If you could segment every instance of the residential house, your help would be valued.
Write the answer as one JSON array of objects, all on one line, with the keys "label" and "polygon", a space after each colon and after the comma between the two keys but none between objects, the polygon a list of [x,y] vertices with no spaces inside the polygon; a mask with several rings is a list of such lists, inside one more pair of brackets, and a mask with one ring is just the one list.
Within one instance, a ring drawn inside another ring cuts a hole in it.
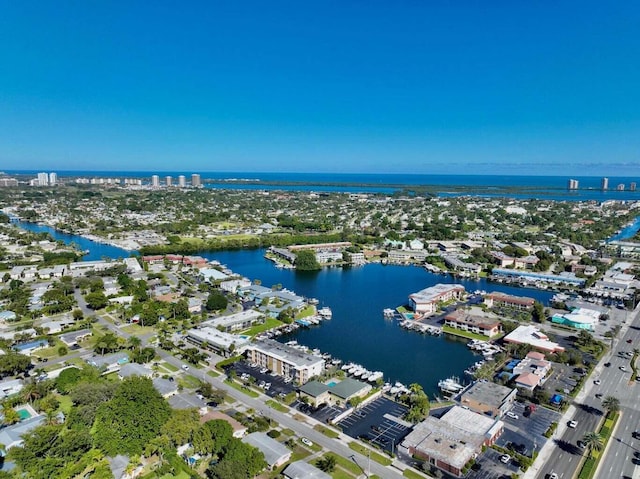
[{"label": "residential house", "polygon": [[311,464],[301,460],[290,463],[283,471],[282,473],[286,479],[331,479],[332,476],[322,471]]},{"label": "residential house", "polygon": [[254,432],[244,437],[242,441],[258,449],[264,454],[265,460],[271,470],[274,470],[287,462],[291,459],[292,451],[287,447],[278,441],[270,437],[266,434],[262,432]]},{"label": "residential house", "polygon": [[142,377],[151,378],[153,373],[150,369],[140,364],[134,363],[125,363],[120,369],[118,373],[118,377],[122,380],[126,378],[131,377],[137,376]]},{"label": "residential house", "polygon": [[213,410],[208,412],[200,417],[200,422],[203,423],[213,420],[222,420],[228,423],[232,427],[233,431],[233,436],[239,439],[243,437],[247,432],[247,428],[238,421],[230,416],[222,412]]}]

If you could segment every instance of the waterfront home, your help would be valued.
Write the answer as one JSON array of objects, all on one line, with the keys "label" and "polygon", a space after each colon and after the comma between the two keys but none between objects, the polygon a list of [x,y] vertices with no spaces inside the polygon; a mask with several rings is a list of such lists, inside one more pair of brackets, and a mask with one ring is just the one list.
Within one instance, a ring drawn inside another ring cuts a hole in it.
[{"label": "waterfront home", "polygon": [[322,471],[311,464],[301,460],[290,463],[283,471],[282,473],[286,479],[331,479],[332,476]]},{"label": "waterfront home", "polygon": [[492,417],[502,417],[512,406],[516,398],[517,393],[517,389],[504,386],[488,381],[477,381],[459,395],[459,403],[473,411],[482,415]]},{"label": "waterfront home", "polygon": [[228,275],[214,268],[202,268],[199,273],[203,277],[204,281],[211,283],[215,283],[214,282],[227,280],[229,277]]},{"label": "waterfront home", "polygon": [[414,261],[424,261],[428,255],[427,251],[421,250],[390,250],[388,253],[388,261],[392,263],[404,263]]},{"label": "waterfront home", "polygon": [[307,398],[310,404],[317,408],[322,404],[346,406],[350,399],[366,396],[372,389],[372,386],[366,383],[349,378],[341,380],[333,380],[327,384],[316,381],[309,381],[298,389],[300,398]]},{"label": "waterfront home", "polygon": [[478,264],[470,263],[465,262],[454,256],[446,255],[443,258],[447,266],[452,270],[464,273],[473,274],[478,274],[482,271],[482,267]]},{"label": "waterfront home", "polygon": [[500,334],[501,330],[501,324],[499,320],[482,316],[471,314],[461,309],[459,309],[448,314],[444,317],[445,325],[462,331],[466,331],[486,336],[489,338]]},{"label": "waterfront home", "polygon": [[455,477],[463,477],[465,466],[482,451],[483,446],[489,446],[495,443],[504,430],[504,425],[502,421],[484,416],[458,406],[454,406],[439,419],[431,416],[415,426],[411,432],[407,435],[399,446],[399,450],[410,456],[419,458],[445,472]]},{"label": "waterfront home", "polygon": [[220,331],[213,327],[194,328],[187,331],[186,340],[202,348],[211,350],[218,354],[225,356],[232,354],[241,354],[249,343],[249,337],[232,334]]},{"label": "waterfront home", "polygon": [[577,277],[575,274],[568,272],[562,272],[558,274],[544,273],[538,273],[527,271],[494,268],[492,271],[492,275],[497,278],[503,278],[525,282],[529,281],[556,284],[564,284],[582,287],[586,281],[586,279]]},{"label": "waterfront home", "polygon": [[300,350],[273,340],[265,339],[248,345],[246,349],[248,361],[267,368],[277,375],[287,378],[291,378],[299,384],[304,384],[313,377],[321,375],[324,371],[325,367],[325,360],[321,357],[311,354],[306,353]]},{"label": "waterfront home", "polygon": [[263,313],[253,310],[246,310],[240,312],[228,315],[216,317],[202,322],[201,325],[205,327],[212,327],[224,332],[231,333],[237,331],[241,331],[249,329],[254,325],[265,323],[265,317]]},{"label": "waterfront home", "polygon": [[219,284],[220,289],[223,291],[235,294],[240,289],[249,287],[252,282],[245,278],[240,279],[235,279],[224,281]]},{"label": "waterfront home", "polygon": [[439,303],[454,299],[461,300],[466,290],[463,286],[455,284],[444,284],[440,283],[409,295],[409,304],[413,311],[417,313],[432,313],[437,311]]},{"label": "waterfront home", "polygon": [[541,331],[536,326],[530,325],[523,325],[518,327],[502,339],[505,343],[524,344],[528,344],[541,351],[550,353],[561,352],[565,350],[565,348],[554,342],[550,341],[547,335]]},{"label": "waterfront home", "polygon": [[260,450],[264,455],[265,460],[271,470],[274,470],[287,462],[291,459],[292,451],[287,447],[278,441],[269,437],[266,433],[260,432],[254,432],[244,437],[242,441]]},{"label": "waterfront home", "polygon": [[521,310],[532,310],[535,302],[533,298],[509,295],[505,293],[497,292],[493,292],[485,296],[484,302],[489,308],[496,307],[508,307]]}]

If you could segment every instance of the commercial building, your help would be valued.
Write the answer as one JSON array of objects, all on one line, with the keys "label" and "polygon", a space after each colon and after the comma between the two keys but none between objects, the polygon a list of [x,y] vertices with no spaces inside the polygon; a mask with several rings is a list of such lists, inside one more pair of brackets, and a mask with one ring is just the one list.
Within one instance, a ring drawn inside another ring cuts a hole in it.
[{"label": "commercial building", "polygon": [[454,299],[458,300],[461,299],[465,292],[465,288],[461,285],[449,284],[444,284],[440,283],[409,295],[409,303],[414,312],[423,313],[434,313],[438,308],[438,303]]},{"label": "commercial building", "polygon": [[486,336],[490,338],[497,335],[501,332],[501,324],[499,320],[477,315],[471,314],[463,310],[457,310],[450,313],[445,316],[445,325],[462,331],[466,331]]},{"label": "commercial building", "polygon": [[487,295],[484,300],[485,304],[490,308],[495,307],[506,307],[523,310],[532,310],[535,302],[533,298],[514,296],[499,292],[494,292]]},{"label": "commercial building", "polygon": [[317,407],[323,404],[333,405],[338,404],[344,407],[351,399],[364,396],[372,390],[372,386],[366,383],[349,378],[338,381],[336,380],[326,384],[316,381],[310,381],[299,388],[299,395],[302,399],[306,397],[310,404]]},{"label": "commercial building", "polygon": [[400,445],[399,450],[405,454],[417,457],[429,464],[455,477],[463,477],[466,472],[465,467],[482,451],[482,447],[492,445],[502,433],[505,425],[502,421],[489,418],[455,405],[439,419],[431,416],[415,426],[412,432],[408,434]]},{"label": "commercial building", "polygon": [[553,323],[561,324],[578,329],[593,331],[599,319],[601,314],[599,311],[585,308],[576,308],[568,313],[558,313],[553,315],[551,319]]},{"label": "commercial building", "polygon": [[517,393],[517,389],[511,388],[487,381],[477,381],[464,391],[460,396],[459,400],[460,404],[479,414],[491,417],[502,417],[512,406],[516,398]]},{"label": "commercial building", "polygon": [[247,357],[250,362],[255,363],[267,368],[277,375],[287,378],[291,378],[299,384],[304,384],[312,378],[320,375],[324,372],[325,362],[323,358],[299,350],[292,347],[273,340],[266,339],[251,344],[247,346]]},{"label": "commercial building", "polygon": [[548,336],[533,325],[527,326],[520,326],[503,338],[503,341],[507,343],[522,344],[528,344],[541,351],[550,353],[561,352],[565,350],[565,348],[556,343],[549,340]]}]

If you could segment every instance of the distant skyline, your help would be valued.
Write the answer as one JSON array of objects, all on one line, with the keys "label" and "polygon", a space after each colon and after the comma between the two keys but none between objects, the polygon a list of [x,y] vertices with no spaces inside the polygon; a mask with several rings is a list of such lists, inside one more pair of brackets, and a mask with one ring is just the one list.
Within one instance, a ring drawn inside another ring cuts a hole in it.
[{"label": "distant skyline", "polygon": [[531,6],[517,2],[373,2],[232,2],[228,5],[206,2],[4,2],[0,19],[0,170],[66,170],[226,172],[294,172],[545,175],[564,176],[640,176],[640,32],[640,5],[635,2],[561,2]]}]

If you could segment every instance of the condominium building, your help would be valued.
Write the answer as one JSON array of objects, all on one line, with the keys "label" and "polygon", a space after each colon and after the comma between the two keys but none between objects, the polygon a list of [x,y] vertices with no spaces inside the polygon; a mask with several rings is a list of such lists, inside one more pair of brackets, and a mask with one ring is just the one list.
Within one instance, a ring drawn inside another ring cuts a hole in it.
[{"label": "condominium building", "polygon": [[192,187],[200,187],[201,185],[201,178],[199,174],[192,174],[191,179],[191,183]]},{"label": "condominium building", "polygon": [[49,177],[47,173],[45,172],[41,172],[37,174],[37,180],[38,186],[47,186],[49,182]]},{"label": "condominium building", "polygon": [[51,186],[55,186],[57,183],[57,173],[53,172],[49,173],[49,185]]},{"label": "condominium building", "polygon": [[179,175],[178,178],[178,186],[181,187],[185,187],[186,185],[186,180],[184,175]]},{"label": "condominium building", "polygon": [[304,384],[312,378],[320,375],[324,372],[325,366],[325,360],[321,357],[306,353],[285,344],[280,343],[276,341],[267,339],[250,344],[247,348],[247,357],[250,362],[258,364],[271,370],[274,374],[293,379],[299,384]]},{"label": "condominium building", "polygon": [[166,176],[165,179],[166,186],[168,187],[172,186],[172,176]]},{"label": "condominium building", "polygon": [[160,185],[160,180],[158,175],[152,175],[151,180],[151,186],[154,187],[159,187]]},{"label": "condominium building", "polygon": [[607,177],[603,177],[601,181],[601,189],[603,190],[607,190],[608,188],[608,183],[609,181]]},{"label": "condominium building", "polygon": [[466,290],[462,285],[448,284],[437,284],[431,287],[426,288],[409,296],[409,303],[414,312],[425,313],[432,313],[436,311],[438,307],[438,303],[455,299],[461,299]]}]

